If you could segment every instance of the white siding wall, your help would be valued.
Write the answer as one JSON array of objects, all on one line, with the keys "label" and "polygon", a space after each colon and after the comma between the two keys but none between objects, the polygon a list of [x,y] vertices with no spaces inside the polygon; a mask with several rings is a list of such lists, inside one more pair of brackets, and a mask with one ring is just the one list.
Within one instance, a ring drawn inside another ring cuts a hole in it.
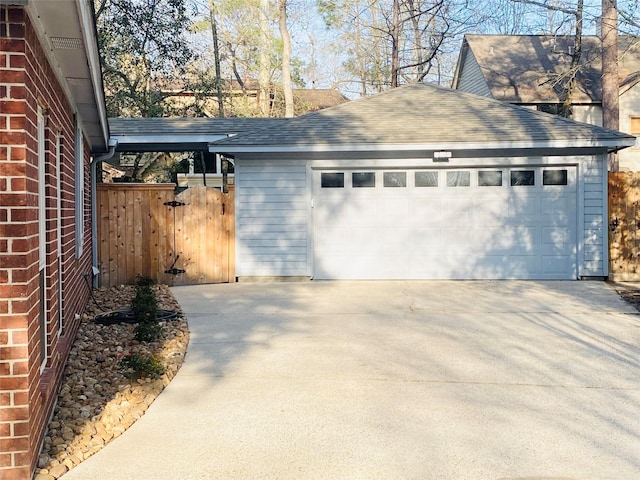
[{"label": "white siding wall", "polygon": [[[309,263],[312,256],[310,249],[311,197],[311,184],[310,173],[304,160],[290,161],[263,161],[239,159],[236,163],[236,223],[237,273],[238,277],[303,276],[311,275]],[[578,164],[578,276],[607,276],[607,249],[606,156],[598,156],[564,157],[500,158],[477,160],[452,159],[450,166],[476,165],[484,163],[496,165],[541,165]],[[345,161],[315,161],[314,166],[338,166]],[[369,161],[359,160],[354,163],[380,168],[379,161]],[[409,166],[414,162],[402,161]],[[425,159],[415,160],[424,164]]]},{"label": "white siding wall", "polygon": [[462,70],[458,82],[457,89],[463,91],[487,97],[492,97],[490,90],[483,75],[479,65],[475,58],[472,51],[468,50]]},{"label": "white siding wall", "polygon": [[240,277],[263,276],[307,276],[307,244],[309,217],[309,193],[307,187],[307,174],[305,161],[256,161],[243,159],[236,162],[235,172],[236,190],[236,274]]},{"label": "white siding wall", "polygon": [[[606,188],[607,177],[606,172],[606,156],[599,157],[581,157],[580,174],[584,186],[579,190],[583,197],[583,244],[579,272],[579,276],[605,276],[608,272],[608,262],[606,250],[608,246],[606,237],[607,233]],[[577,213],[580,215],[580,208]]]},{"label": "white siding wall", "polygon": [[599,105],[575,105],[571,107],[573,111],[572,118],[577,121],[594,125],[602,126],[602,107]]}]

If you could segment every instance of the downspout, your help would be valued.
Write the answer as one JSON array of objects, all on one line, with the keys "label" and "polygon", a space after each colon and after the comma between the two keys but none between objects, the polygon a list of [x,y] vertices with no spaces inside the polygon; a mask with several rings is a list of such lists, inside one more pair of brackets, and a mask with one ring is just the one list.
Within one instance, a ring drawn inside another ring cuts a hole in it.
[{"label": "downspout", "polygon": [[97,168],[98,164],[110,159],[114,156],[118,145],[118,141],[111,138],[109,140],[109,151],[106,153],[97,157],[92,157],[91,164],[91,233],[92,255],[92,283],[94,288],[98,288],[98,279],[97,275],[99,274],[98,263],[97,229],[97,210],[95,201],[97,194]]}]

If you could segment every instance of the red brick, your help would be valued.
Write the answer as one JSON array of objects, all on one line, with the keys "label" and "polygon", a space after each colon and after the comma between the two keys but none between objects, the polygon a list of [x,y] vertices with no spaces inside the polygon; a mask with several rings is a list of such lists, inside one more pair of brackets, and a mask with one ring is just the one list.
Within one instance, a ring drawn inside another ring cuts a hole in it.
[{"label": "red brick", "polygon": [[[6,237],[12,237],[16,238],[26,236],[28,229],[28,225],[25,223],[11,223],[3,225],[3,235]],[[16,219],[13,212],[18,211],[14,209],[12,210],[11,221],[14,222],[24,222],[27,220],[21,219]],[[5,268],[11,268],[4,264],[4,263],[0,262]],[[6,218],[4,221],[5,222],[9,221]],[[0,195],[0,199],[4,196]]]},{"label": "red brick", "polygon": [[[8,148],[5,146],[0,146],[0,161],[2,161],[7,160],[8,156]],[[4,164],[3,165],[4,167]]]},{"label": "red brick", "polygon": [[0,393],[0,405],[7,406],[9,406],[11,401],[11,394],[7,392],[4,392]]},{"label": "red brick", "polygon": [[[6,376],[10,375],[10,364],[8,363],[0,363],[0,376]],[[0,403],[0,405],[5,405],[1,403]]]},{"label": "red brick", "polygon": [[[24,266],[24,255],[0,255],[0,264],[5,268],[18,268]],[[19,296],[17,295],[12,295],[11,286],[4,286],[0,285],[0,297],[4,297]]]},{"label": "red brick", "polygon": [[[23,421],[29,419],[29,414],[28,407],[24,406],[18,407],[10,407],[0,408],[0,422],[12,422],[21,420]],[[0,451],[4,451],[1,447]],[[23,449],[15,449],[18,450],[25,450]],[[5,379],[0,379],[1,381]]]},{"label": "red brick", "polygon": [[32,250],[30,245],[31,239],[20,238],[16,238],[11,241],[11,247],[10,251],[13,253],[23,253]]},{"label": "red brick", "polygon": [[32,457],[31,456],[31,452],[27,451],[25,452],[18,452],[13,454],[14,458],[14,464],[19,466],[28,465],[29,465]]},{"label": "red brick", "polygon": [[27,206],[27,199],[26,195],[22,194],[12,193],[1,193],[0,198],[2,199],[0,204],[4,206]]},{"label": "red brick", "polygon": [[11,336],[11,341],[13,345],[17,345],[26,344],[28,340],[27,334],[26,330],[15,330],[10,332]]},{"label": "red brick", "polygon": [[[26,324],[27,318],[23,315],[6,315],[4,316],[0,316],[0,329],[8,329],[23,328]],[[11,303],[16,303],[15,301]]]},{"label": "red brick", "polygon": [[32,475],[30,471],[30,466],[21,466],[18,468],[14,468],[7,470],[0,471],[1,476],[2,480],[28,480],[32,478]]},{"label": "red brick", "polygon": [[[5,100],[0,102],[0,110],[5,114],[14,114],[19,115],[17,114],[24,115],[26,112],[26,102],[22,100]],[[9,143],[18,143],[16,142],[6,142]]]},{"label": "red brick", "polygon": [[[27,155],[26,154],[26,148],[18,146],[12,146],[10,150],[10,159],[17,162],[26,160]],[[1,155],[0,158],[2,158]]]},{"label": "red brick", "polygon": [[14,399],[13,404],[16,405],[28,405],[29,401],[27,392],[15,392],[14,395]]},{"label": "red brick", "polygon": [[[0,468],[12,466],[12,461],[11,454],[6,453],[8,454],[0,454]],[[1,478],[5,478],[4,476]]]},{"label": "red brick", "polygon": [[26,127],[26,120],[24,117],[18,116],[16,117],[10,117],[9,119],[9,123],[8,128],[11,130],[24,130]]},{"label": "red brick", "polygon": [[7,437],[11,436],[11,424],[9,423],[0,423],[0,437]]},{"label": "red brick", "polygon": [[[2,76],[3,83],[7,83],[24,84],[26,75],[24,70],[4,70]],[[18,52],[23,51],[19,49],[20,47],[19,42],[6,42],[7,41],[0,38],[0,49]],[[5,46],[6,43],[10,46]]]},{"label": "red brick", "polygon": [[28,437],[21,437],[17,438],[5,439],[0,439],[0,451],[5,452],[16,452],[27,451],[29,448],[29,441]]},{"label": "red brick", "polygon": [[[28,374],[28,362],[26,361],[17,361],[13,363],[12,372],[13,375],[24,375]],[[27,356],[23,357],[21,358],[27,358],[25,357]]]},{"label": "red brick", "polygon": [[29,428],[29,423],[27,422],[17,422],[13,424],[13,435],[16,436],[28,436],[30,431]]},{"label": "red brick", "polygon": [[[9,309],[9,306],[8,301],[4,300],[3,300],[1,301],[0,302],[0,314],[4,314],[8,313]],[[2,276],[2,272],[0,272],[0,279]],[[7,282],[2,282],[5,283]]]},{"label": "red brick", "polygon": [[[26,68],[26,59],[25,55],[8,55],[8,64],[9,68],[15,69]],[[16,97],[12,95],[12,98],[27,98],[25,97]],[[16,87],[12,86],[12,90]]]},{"label": "red brick", "polygon": [[[0,377],[0,390],[23,390],[28,388],[28,379],[26,375],[22,377]],[[2,409],[0,409],[0,421],[2,421]],[[15,418],[13,420],[17,420],[20,418]]]},{"label": "red brick", "polygon": [[12,270],[12,282],[15,283],[25,283],[32,279],[33,277],[34,276],[30,273],[28,269],[21,268],[23,269],[18,269]]},{"label": "red brick", "polygon": [[3,358],[5,360],[15,360],[28,358],[28,349],[26,345],[22,346],[0,347],[0,358]]},{"label": "red brick", "polygon": [[9,339],[9,332],[7,331],[0,331],[0,345],[8,345]]},{"label": "red brick", "polygon": [[26,191],[26,179],[24,178],[12,178],[11,181],[11,191],[16,192]]}]

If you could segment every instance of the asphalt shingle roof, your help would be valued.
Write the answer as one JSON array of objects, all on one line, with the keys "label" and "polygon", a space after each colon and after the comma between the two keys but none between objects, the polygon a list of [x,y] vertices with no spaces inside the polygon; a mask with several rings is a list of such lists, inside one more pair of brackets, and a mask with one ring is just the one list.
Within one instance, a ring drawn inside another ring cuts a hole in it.
[{"label": "asphalt shingle roof", "polygon": [[[504,101],[522,103],[561,103],[557,87],[558,80],[569,71],[571,60],[569,53],[575,46],[574,38],[569,36],[531,35],[465,35],[465,43],[472,52],[481,70],[493,97]],[[601,60],[602,52],[600,38],[593,36],[584,36],[579,70],[576,77],[577,89],[573,97],[573,103],[600,103],[602,97]],[[637,78],[640,67],[640,46],[637,39],[622,35],[619,39],[619,74],[622,86]]]},{"label": "asphalt shingle roof", "polygon": [[606,140],[628,141],[634,137],[622,133],[513,105],[499,101],[429,84],[412,84],[299,117],[290,119],[285,123],[272,127],[247,131],[216,143],[220,146],[239,147],[307,147],[350,145],[419,145],[443,143],[470,143],[479,144],[520,142],[581,141],[590,146],[595,142]]},{"label": "asphalt shingle roof", "polygon": [[162,117],[158,118],[109,118],[109,124],[111,135],[116,136],[174,135],[197,135],[202,134],[223,135],[235,133],[254,128],[260,128],[268,126],[276,126],[284,120],[280,118],[201,118],[173,117]]}]

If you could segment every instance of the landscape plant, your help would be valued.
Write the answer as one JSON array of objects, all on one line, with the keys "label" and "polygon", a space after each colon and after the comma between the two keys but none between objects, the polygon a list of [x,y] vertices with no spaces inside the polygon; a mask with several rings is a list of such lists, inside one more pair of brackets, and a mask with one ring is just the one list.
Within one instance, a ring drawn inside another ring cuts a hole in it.
[{"label": "landscape plant", "polygon": [[136,290],[134,298],[131,305],[131,309],[134,315],[134,319],[137,323],[134,332],[134,339],[141,342],[152,342],[157,340],[162,334],[163,329],[157,318],[158,304],[153,287],[155,282],[151,279],[147,277],[138,277],[136,284]]},{"label": "landscape plant", "polygon": [[140,352],[131,352],[121,357],[118,362],[118,369],[122,374],[131,379],[148,378],[157,378],[164,374],[164,368],[160,360],[155,356],[151,354]]}]

